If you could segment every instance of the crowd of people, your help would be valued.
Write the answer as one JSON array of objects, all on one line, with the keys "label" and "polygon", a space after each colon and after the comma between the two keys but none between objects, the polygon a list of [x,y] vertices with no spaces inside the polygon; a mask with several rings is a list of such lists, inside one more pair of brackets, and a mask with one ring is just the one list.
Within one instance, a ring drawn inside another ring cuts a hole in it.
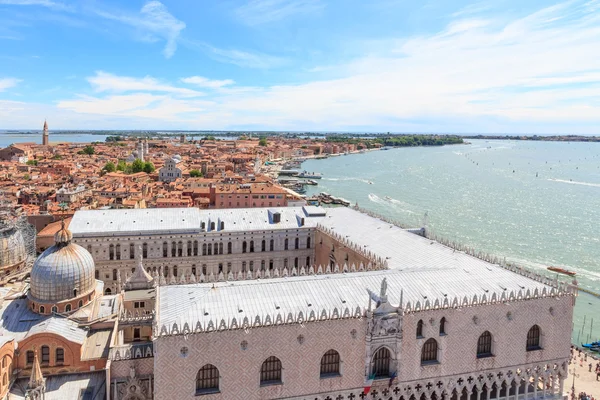
[{"label": "crowd of people", "polygon": [[[571,346],[571,358],[569,362],[570,366],[572,364],[578,365],[582,368],[587,365],[589,373],[594,373],[596,378],[596,382],[600,380],[600,362],[597,358],[592,355],[590,355],[576,346]],[[577,396],[577,400],[597,400],[591,393],[581,392]],[[573,386],[571,396],[572,400],[576,400],[575,389]],[[588,356],[590,357],[588,362]]]}]

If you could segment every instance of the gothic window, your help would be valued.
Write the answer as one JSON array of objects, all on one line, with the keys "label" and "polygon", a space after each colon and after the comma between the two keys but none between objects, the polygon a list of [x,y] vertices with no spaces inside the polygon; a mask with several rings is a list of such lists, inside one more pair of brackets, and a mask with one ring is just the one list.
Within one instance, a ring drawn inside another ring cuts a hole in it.
[{"label": "gothic window", "polygon": [[118,277],[118,273],[117,269],[113,269],[112,272],[112,279],[113,281],[117,281]]},{"label": "gothic window", "polygon": [[142,248],[142,258],[146,259],[147,257],[148,259],[148,247],[147,243],[143,243]]},{"label": "gothic window", "polygon": [[288,250],[288,247],[289,241],[287,237],[284,242],[284,250]]},{"label": "gothic window", "polygon": [[212,255],[212,244],[208,243],[210,244],[207,244],[207,255],[210,255],[208,256]]},{"label": "gothic window", "polygon": [[191,241],[187,241],[187,248],[186,246],[187,253],[187,257],[192,256],[192,243]]},{"label": "gothic window", "polygon": [[222,255],[223,253],[223,244],[221,241],[219,244],[219,254]]},{"label": "gothic window", "polygon": [[541,349],[540,342],[540,329],[538,325],[533,325],[528,332],[527,337],[526,350],[529,351],[537,350]]},{"label": "gothic window", "polygon": [[310,256],[306,257],[306,266],[309,267],[310,265],[310,257],[308,257]]},{"label": "gothic window", "polygon": [[171,244],[171,257],[176,257],[177,251],[176,242],[173,241]]},{"label": "gothic window", "polygon": [[178,270],[177,266],[174,266],[173,269],[173,275],[175,278],[176,276],[177,278]]},{"label": "gothic window", "polygon": [[121,260],[121,246],[122,245],[118,244],[116,246],[116,260]]},{"label": "gothic window", "polygon": [[439,332],[440,336],[445,335],[446,335],[446,321],[445,317],[442,317],[440,321]]},{"label": "gothic window", "polygon": [[168,257],[168,246],[167,242],[163,242],[163,256],[164,258]]},{"label": "gothic window", "polygon": [[338,352],[332,349],[323,354],[321,361],[320,374],[321,378],[333,376],[336,376],[340,374],[340,356]]},{"label": "gothic window", "polygon": [[480,358],[488,357],[492,356],[492,350],[491,352],[492,344],[492,336],[489,331],[485,331],[478,339],[477,350],[477,357]]},{"label": "gothic window", "polygon": [[254,267],[254,263],[255,262],[251,261],[249,263],[249,271],[252,272],[254,271],[253,265]]},{"label": "gothic window", "polygon": [[254,242],[252,239],[250,242],[250,252],[254,252]]},{"label": "gothic window", "polygon": [[135,259],[135,248],[133,243],[130,243],[129,255],[130,257],[128,258],[132,259]]},{"label": "gothic window", "polygon": [[50,348],[47,346],[42,346],[41,349],[41,363],[44,364],[49,364],[50,362]]},{"label": "gothic window", "polygon": [[215,222],[211,222],[210,224],[210,228],[211,232],[213,230],[215,230]]},{"label": "gothic window", "polygon": [[373,357],[372,366],[372,374],[377,378],[388,377],[390,373],[390,369],[391,355],[390,351],[385,347],[380,347],[375,353]]},{"label": "gothic window", "polygon": [[421,363],[424,364],[437,362],[438,345],[436,340],[430,337],[425,343],[422,348]]},{"label": "gothic window", "polygon": [[28,365],[32,365],[34,361],[34,351],[30,351],[32,350],[26,352],[26,364]]},{"label": "gothic window", "polygon": [[299,261],[298,257],[295,257],[294,262],[294,267],[297,268],[299,267]]},{"label": "gothic window", "polygon": [[200,369],[197,374],[196,381],[196,393],[200,393],[215,392],[219,390],[219,372],[217,368],[213,365],[207,364]]},{"label": "gothic window", "polygon": [[178,247],[177,249],[178,253],[178,257],[182,257],[183,255],[183,245],[182,241],[179,241],[178,243]]},{"label": "gothic window", "polygon": [[297,236],[295,239],[295,249],[299,249],[299,239]]},{"label": "gothic window", "polygon": [[218,243],[214,243],[213,246],[214,249],[213,254],[217,255],[219,254],[218,249]]},{"label": "gothic window", "polygon": [[260,383],[261,385],[280,384],[282,383],[282,366],[281,362],[277,357],[271,356],[264,361],[261,367]]},{"label": "gothic window", "polygon": [[198,256],[198,242],[196,239],[193,243],[193,254],[194,256]]},{"label": "gothic window", "polygon": [[62,348],[57,348],[55,352],[55,360],[57,364],[60,363],[60,364],[64,363],[64,349]]},{"label": "gothic window", "polygon": [[65,312],[70,312],[71,310],[71,304],[67,304],[65,307]]},{"label": "gothic window", "polygon": [[114,260],[114,254],[115,256],[114,251],[115,251],[114,246],[115,245],[111,244],[109,246],[109,260]]},{"label": "gothic window", "polygon": [[261,243],[261,250],[262,252],[266,251],[266,240],[263,239]]},{"label": "gothic window", "polygon": [[207,255],[207,244],[205,243],[203,243],[202,248],[202,254],[203,256]]},{"label": "gothic window", "polygon": [[270,239],[269,251],[274,251],[274,240],[272,239]]},{"label": "gothic window", "polygon": [[311,246],[311,238],[309,237],[307,237],[306,246],[308,248],[312,247]]},{"label": "gothic window", "polygon": [[419,320],[417,324],[416,335],[417,338],[422,338],[423,336],[423,321],[421,320]]},{"label": "gothic window", "polygon": [[247,249],[247,242],[245,241],[243,241],[242,246],[242,253],[246,253]]},{"label": "gothic window", "polygon": [[232,252],[232,243],[230,242],[228,242],[227,247],[227,254],[231,254]]}]

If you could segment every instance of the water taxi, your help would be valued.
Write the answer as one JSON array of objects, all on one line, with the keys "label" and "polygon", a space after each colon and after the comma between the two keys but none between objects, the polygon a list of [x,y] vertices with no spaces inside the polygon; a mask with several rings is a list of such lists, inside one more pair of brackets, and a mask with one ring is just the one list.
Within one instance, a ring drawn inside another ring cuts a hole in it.
[{"label": "water taxi", "polygon": [[575,276],[576,274],[576,272],[570,271],[562,268],[556,267],[547,267],[548,270],[562,274],[570,276]]}]

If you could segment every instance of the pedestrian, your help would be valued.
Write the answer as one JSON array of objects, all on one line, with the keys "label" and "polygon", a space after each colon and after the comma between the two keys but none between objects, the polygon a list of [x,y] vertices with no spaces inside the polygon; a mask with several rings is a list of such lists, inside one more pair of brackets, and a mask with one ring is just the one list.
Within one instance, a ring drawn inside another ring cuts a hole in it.
[{"label": "pedestrian", "polygon": [[596,379],[597,381],[600,380],[600,371],[599,369],[596,373]]},{"label": "pedestrian", "polygon": [[589,372],[591,372],[592,367],[592,363],[589,363]]}]

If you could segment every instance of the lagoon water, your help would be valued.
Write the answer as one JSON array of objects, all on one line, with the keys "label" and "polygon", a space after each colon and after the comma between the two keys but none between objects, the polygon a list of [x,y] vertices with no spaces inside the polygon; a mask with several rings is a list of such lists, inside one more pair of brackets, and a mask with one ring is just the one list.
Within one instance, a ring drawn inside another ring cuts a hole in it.
[{"label": "lagoon water", "polygon": [[[79,134],[64,134],[51,132],[49,137],[50,143],[63,143],[67,142],[80,143],[104,142],[107,136],[105,135]],[[29,134],[25,133],[12,133],[0,132],[0,148],[4,148],[12,144],[27,142],[32,142],[41,144],[42,140],[42,132]]]},{"label": "lagoon water", "polygon": [[[586,143],[472,140],[470,144],[438,147],[400,148],[303,162],[302,169],[321,172],[324,176],[316,187],[307,186],[309,195],[323,191],[346,199],[363,207],[413,226],[421,226],[427,212],[428,225],[436,234],[548,274],[546,266],[560,266],[576,272],[581,286],[600,293],[600,143]],[[573,343],[586,342],[590,333],[593,340],[600,338],[600,299],[581,292],[575,308]],[[584,317],[586,322],[582,333]]]}]

